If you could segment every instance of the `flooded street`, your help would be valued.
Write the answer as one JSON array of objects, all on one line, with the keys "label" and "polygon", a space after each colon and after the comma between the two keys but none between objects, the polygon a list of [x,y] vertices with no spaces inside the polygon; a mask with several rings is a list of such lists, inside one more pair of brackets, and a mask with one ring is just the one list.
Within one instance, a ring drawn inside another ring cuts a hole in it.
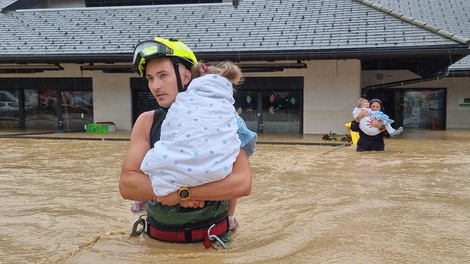
[{"label": "flooded street", "polygon": [[240,199],[237,211],[240,226],[227,250],[207,250],[200,244],[172,244],[149,240],[145,236],[129,237],[132,224],[138,216],[130,211],[131,202],[121,198],[118,189],[120,167],[129,141],[56,140],[9,138],[0,139],[2,147],[0,173],[1,214],[0,219],[0,263],[281,263],[470,263],[470,131],[411,131],[402,137],[386,140],[386,152],[355,152],[355,146],[284,145],[260,144],[250,159],[254,175],[252,195]]}]

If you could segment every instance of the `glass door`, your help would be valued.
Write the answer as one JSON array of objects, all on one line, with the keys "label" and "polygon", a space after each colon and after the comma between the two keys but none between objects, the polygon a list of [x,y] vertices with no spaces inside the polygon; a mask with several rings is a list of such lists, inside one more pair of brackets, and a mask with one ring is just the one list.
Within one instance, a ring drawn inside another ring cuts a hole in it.
[{"label": "glass door", "polygon": [[93,123],[93,97],[91,91],[62,91],[51,88],[46,88],[42,89],[29,89],[25,90],[26,106],[30,106],[26,108],[26,129],[49,130],[59,132],[68,131],[83,131],[87,123]]},{"label": "glass door", "polygon": [[263,119],[258,108],[258,98],[261,98],[261,93],[256,91],[238,91],[234,93],[235,103],[234,105],[236,110],[240,116],[245,122],[248,128],[253,131],[260,133],[262,133],[263,129],[262,121],[261,124],[258,119]]},{"label": "glass door", "polygon": [[301,110],[300,106],[301,98],[301,91],[297,90],[274,90],[272,91],[263,91],[262,95],[263,99],[262,110],[264,132],[269,133],[301,133]]},{"label": "glass door", "polygon": [[429,89],[425,90],[410,90],[404,91],[404,105],[403,109],[404,113],[403,127],[406,128],[427,129],[432,130],[445,130],[446,117],[445,114],[445,101],[446,103],[445,89]]},{"label": "glass door", "polygon": [[92,78],[2,78],[0,81],[0,128],[25,129],[32,131],[54,131],[58,132],[81,131],[85,131],[85,124],[93,122],[93,103]]},{"label": "glass door", "polygon": [[389,115],[396,122],[391,125],[395,128],[399,126],[409,129],[446,130],[446,89],[442,88],[433,88],[399,89],[393,88],[391,89],[377,89],[367,92],[367,98],[377,98],[382,100],[385,109],[384,113]]},{"label": "glass door", "polygon": [[259,133],[301,133],[302,129],[303,77],[254,77],[250,78],[246,78],[241,86],[234,91],[235,107],[240,116],[244,119],[249,129]]},{"label": "glass door", "polygon": [[301,133],[301,122],[302,118],[301,103],[301,91],[297,90],[274,90],[272,91],[239,91],[234,94],[235,100],[235,107],[240,116],[244,119],[249,129],[261,133]]}]

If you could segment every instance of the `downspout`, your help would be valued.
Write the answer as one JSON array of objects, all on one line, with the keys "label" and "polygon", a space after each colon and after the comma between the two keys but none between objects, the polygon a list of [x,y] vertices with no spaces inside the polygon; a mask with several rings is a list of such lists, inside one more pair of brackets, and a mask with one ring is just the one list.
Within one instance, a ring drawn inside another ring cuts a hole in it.
[{"label": "downspout", "polygon": [[398,81],[390,82],[377,85],[373,85],[365,87],[362,90],[362,97],[366,98],[368,90],[372,90],[379,89],[383,89],[391,87],[402,86],[415,83],[432,81],[437,80],[439,80],[444,78],[449,75],[449,70],[447,67],[445,71],[440,71],[437,73],[431,76],[424,78],[423,77]]}]

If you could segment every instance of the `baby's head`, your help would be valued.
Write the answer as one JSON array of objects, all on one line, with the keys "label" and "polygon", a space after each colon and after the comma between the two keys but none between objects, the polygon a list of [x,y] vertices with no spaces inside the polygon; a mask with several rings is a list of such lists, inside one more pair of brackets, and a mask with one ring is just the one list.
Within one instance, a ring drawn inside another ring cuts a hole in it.
[{"label": "baby's head", "polygon": [[359,108],[369,108],[369,102],[368,100],[364,98],[360,98],[358,101],[357,106]]}]

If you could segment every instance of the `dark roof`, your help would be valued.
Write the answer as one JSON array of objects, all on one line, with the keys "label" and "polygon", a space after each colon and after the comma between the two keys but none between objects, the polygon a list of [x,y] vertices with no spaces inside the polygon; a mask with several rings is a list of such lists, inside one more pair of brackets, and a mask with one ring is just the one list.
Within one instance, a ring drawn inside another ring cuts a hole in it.
[{"label": "dark roof", "polygon": [[18,2],[14,0],[0,0],[0,10],[2,11],[7,7],[14,3],[14,2]]},{"label": "dark roof", "polygon": [[0,62],[130,62],[134,44],[157,35],[177,38],[187,43],[199,57],[208,60],[226,59],[237,60],[328,59],[362,59],[366,67],[399,68],[405,66],[420,74],[431,74],[445,67],[469,53],[469,40],[459,35],[447,34],[449,32],[423,28],[402,17],[395,16],[371,6],[369,2],[357,0],[289,0],[266,1],[258,0],[241,0],[237,9],[230,4],[215,4],[148,6],[103,8],[50,9],[22,10],[0,14]]},{"label": "dark roof", "polygon": [[28,8],[31,8],[44,1],[42,0],[0,0],[0,11],[5,12],[12,10]]},{"label": "dark roof", "polygon": [[[402,13],[421,21],[425,21],[429,25],[436,27],[466,38],[470,38],[470,1],[466,0],[449,0],[445,1],[435,0],[421,0],[417,1],[401,0],[373,0],[377,5],[386,7],[393,11]],[[465,69],[470,70],[470,57],[466,57],[453,65],[450,68],[454,70]]]}]

